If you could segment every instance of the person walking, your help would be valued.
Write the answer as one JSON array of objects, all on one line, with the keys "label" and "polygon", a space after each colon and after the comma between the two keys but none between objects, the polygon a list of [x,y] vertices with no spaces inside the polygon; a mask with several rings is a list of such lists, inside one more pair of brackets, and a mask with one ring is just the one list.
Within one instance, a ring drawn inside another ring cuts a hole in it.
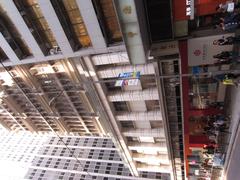
[{"label": "person walking", "polygon": [[240,24],[240,22],[238,21],[224,22],[221,21],[219,22],[213,27],[216,28],[220,27],[223,31],[232,32],[233,32],[239,28]]},{"label": "person walking", "polygon": [[225,31],[232,32],[238,29],[240,24],[239,21],[234,21],[232,22],[224,23],[222,27],[223,30]]},{"label": "person walking", "polygon": [[234,13],[232,12],[236,11],[240,9],[240,3],[238,2],[234,2],[233,0],[230,0],[226,1],[226,3],[222,3],[220,4],[216,7],[216,11],[219,13]]},{"label": "person walking", "polygon": [[237,13],[230,13],[232,14],[228,14],[224,17],[221,17],[220,20],[220,22],[224,23],[227,24],[225,23],[238,22],[240,19],[240,15]]}]

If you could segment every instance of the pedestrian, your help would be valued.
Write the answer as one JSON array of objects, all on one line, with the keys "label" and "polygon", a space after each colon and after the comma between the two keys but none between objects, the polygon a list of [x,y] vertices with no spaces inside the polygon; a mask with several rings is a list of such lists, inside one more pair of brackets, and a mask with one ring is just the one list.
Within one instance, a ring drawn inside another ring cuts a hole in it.
[{"label": "pedestrian", "polygon": [[209,154],[214,154],[215,148],[214,146],[204,145],[203,149],[207,151],[203,152]]},{"label": "pedestrian", "polygon": [[240,19],[240,15],[237,13],[232,13],[225,16],[226,17],[221,17],[220,20],[220,22],[224,23],[227,24],[225,23],[238,22]]},{"label": "pedestrian", "polygon": [[226,126],[226,121],[223,119],[218,119],[214,122],[213,123],[214,128],[218,128],[221,127]]},{"label": "pedestrian", "polygon": [[235,36],[237,37],[232,36],[226,37],[223,36],[223,37],[217,40],[215,40],[213,41],[213,45],[217,45],[222,46],[227,45],[240,44],[240,36]]},{"label": "pedestrian", "polygon": [[222,30],[230,32],[234,31],[238,28],[240,24],[239,21],[231,21],[233,22],[221,23],[218,25],[220,26]]},{"label": "pedestrian", "polygon": [[236,3],[232,0],[228,0],[230,1],[226,1],[226,3],[222,3],[220,4],[216,7],[216,11],[220,13],[233,13],[235,11],[239,10],[240,6],[240,3],[236,2]]},{"label": "pedestrian", "polygon": [[222,124],[224,125],[220,125],[218,128],[218,131],[222,133],[231,133],[229,131],[229,127],[226,126],[226,124]]}]

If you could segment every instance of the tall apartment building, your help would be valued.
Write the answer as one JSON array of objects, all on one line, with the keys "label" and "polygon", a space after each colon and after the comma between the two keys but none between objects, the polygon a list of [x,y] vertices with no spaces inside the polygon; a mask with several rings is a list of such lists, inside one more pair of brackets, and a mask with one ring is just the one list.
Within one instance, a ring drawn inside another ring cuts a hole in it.
[{"label": "tall apartment building", "polygon": [[[0,152],[1,156],[0,160],[1,164],[1,170],[0,175],[1,179],[34,179],[42,180],[46,179],[50,180],[61,179],[67,180],[82,179],[93,180],[91,179],[104,180],[108,179],[111,180],[140,179],[144,180],[161,179],[171,179],[167,174],[142,172],[140,176],[143,177],[133,177],[130,171],[128,164],[125,163],[120,156],[118,151],[111,139],[107,137],[83,136],[82,137],[70,135],[61,136],[62,142],[57,136],[50,133],[40,134],[32,134],[28,132],[23,132],[15,133],[3,131],[1,129],[1,141],[0,145],[1,149]],[[68,147],[66,149],[65,143]]]},{"label": "tall apartment building", "polygon": [[[123,159],[129,166],[130,173],[133,177],[144,176],[150,173],[155,174],[168,174],[173,179],[184,179],[184,169],[182,129],[181,125],[177,126],[178,132],[170,128],[167,117],[169,113],[175,113],[175,108],[180,108],[175,105],[171,112],[166,109],[164,82],[158,78],[162,73],[163,68],[157,60],[149,58],[149,42],[156,43],[162,38],[166,40],[171,37],[171,18],[161,21],[155,17],[155,24],[146,20],[148,15],[151,20],[155,15],[150,13],[159,10],[147,11],[144,7],[151,9],[155,7],[150,1],[116,0],[48,0],[14,0],[6,1],[2,0],[0,4],[1,25],[0,40],[0,47],[1,61],[5,67],[0,72],[1,86],[1,125],[9,130],[18,131],[45,132],[54,131],[60,134],[71,133],[77,136],[108,136],[114,139]],[[140,73],[140,77],[137,83],[133,85],[115,86],[116,82],[120,73]],[[171,126],[173,129],[181,120],[181,114],[174,114],[175,118]],[[171,14],[168,2],[164,2],[164,6],[157,6]],[[166,26],[164,29],[154,29],[154,27]],[[146,27],[151,25],[150,35]],[[175,96],[181,96],[179,88]]]}]

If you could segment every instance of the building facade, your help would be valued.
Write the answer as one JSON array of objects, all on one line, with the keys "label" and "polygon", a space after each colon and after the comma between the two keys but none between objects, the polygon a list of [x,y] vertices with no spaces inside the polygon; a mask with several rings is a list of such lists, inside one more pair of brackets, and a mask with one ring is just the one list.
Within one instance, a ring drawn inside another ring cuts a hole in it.
[{"label": "building facade", "polygon": [[[118,150],[110,138],[106,137],[95,137],[93,136],[83,137],[68,135],[61,136],[61,141],[57,136],[49,134],[34,134],[27,132],[12,133],[12,132],[1,131],[1,164],[5,164],[1,167],[2,169],[0,175],[2,179],[61,179],[96,179],[103,180],[107,179],[111,180],[136,179],[171,179],[167,174],[142,172],[141,177],[133,177],[129,169],[129,166],[121,158]],[[14,169],[14,173],[10,172]]]},{"label": "building facade", "polygon": [[[156,174],[167,174],[173,178],[176,174],[173,160],[169,129],[164,108],[163,97],[161,83],[157,77],[159,73],[158,63],[149,60],[149,48],[150,42],[146,26],[145,5],[143,1],[120,1],[95,0],[91,1],[79,0],[46,1],[42,0],[22,1],[13,0],[9,1],[1,1],[1,31],[0,35],[1,61],[3,68],[1,72],[1,125],[11,131],[30,131],[39,133],[53,131],[60,134],[69,133],[80,136],[108,136],[114,139],[124,159],[129,165],[131,176],[145,176],[149,173]],[[119,79],[120,73],[135,73],[140,74],[136,81],[126,81],[120,86],[115,84]]]},{"label": "building facade", "polygon": [[[230,67],[226,65],[216,65],[212,56],[224,50],[232,50],[231,46],[221,48],[212,47],[212,41],[223,35],[232,36],[219,30],[213,30],[212,26],[216,18],[215,7],[224,0],[195,1],[191,0],[164,0],[160,1],[152,0],[48,0],[0,1],[0,55],[2,68],[0,73],[1,101],[0,107],[1,125],[11,131],[28,131],[40,133],[55,132],[60,135],[71,133],[77,136],[86,136],[93,137],[98,136],[111,137],[129,169],[124,176],[139,177],[151,176],[151,178],[166,177],[179,180],[185,179],[193,174],[188,160],[195,148],[201,148],[210,141],[201,131],[205,126],[201,125],[204,118],[224,113],[221,109],[215,107],[214,104],[224,102],[225,87],[211,77],[196,77],[195,74],[226,70]],[[82,175],[87,177],[88,170],[83,170]],[[191,73],[195,76],[186,76]]]}]

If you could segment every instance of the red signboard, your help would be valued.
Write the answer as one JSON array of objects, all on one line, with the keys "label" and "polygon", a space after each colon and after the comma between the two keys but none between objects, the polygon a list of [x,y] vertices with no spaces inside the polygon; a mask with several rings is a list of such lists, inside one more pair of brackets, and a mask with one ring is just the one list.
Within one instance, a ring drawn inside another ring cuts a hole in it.
[{"label": "red signboard", "polygon": [[[205,15],[214,14],[216,13],[216,8],[220,3],[224,3],[227,1],[225,0],[186,0],[173,0],[173,9],[174,21],[187,20],[191,18],[188,15],[189,11],[194,11],[196,16],[201,16]],[[190,2],[194,3],[194,10],[188,9],[191,8],[189,5]]]}]

